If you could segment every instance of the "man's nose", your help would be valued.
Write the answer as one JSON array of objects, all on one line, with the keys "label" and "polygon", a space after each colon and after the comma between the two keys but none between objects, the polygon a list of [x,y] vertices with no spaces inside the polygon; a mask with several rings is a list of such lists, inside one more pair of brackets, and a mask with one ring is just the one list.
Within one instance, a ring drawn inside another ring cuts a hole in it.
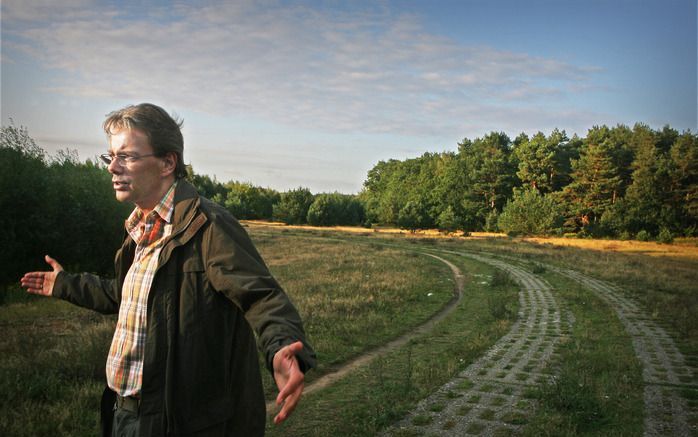
[{"label": "man's nose", "polygon": [[112,174],[117,174],[121,172],[122,171],[122,167],[118,164],[118,158],[117,160],[115,156],[107,167],[107,170]]}]

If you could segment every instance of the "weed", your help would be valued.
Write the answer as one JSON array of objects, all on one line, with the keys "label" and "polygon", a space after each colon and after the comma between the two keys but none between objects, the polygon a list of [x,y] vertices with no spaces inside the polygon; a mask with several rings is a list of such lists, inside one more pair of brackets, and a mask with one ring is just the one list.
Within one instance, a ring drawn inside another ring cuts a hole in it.
[{"label": "weed", "polygon": [[429,407],[429,410],[433,412],[441,412],[445,408],[445,404],[440,402],[436,402],[438,403],[431,404]]},{"label": "weed", "polygon": [[479,395],[471,395],[469,399],[467,401],[468,403],[472,403],[475,404],[479,402],[481,398],[481,396]]},{"label": "weed", "polygon": [[516,319],[516,315],[508,301],[500,292],[492,290],[488,296],[487,301],[489,313],[496,320],[505,320],[512,321]]},{"label": "weed", "polygon": [[415,415],[412,419],[412,423],[417,426],[424,426],[430,424],[433,420],[432,416],[427,414],[418,414],[420,415]]},{"label": "weed", "polygon": [[470,424],[466,430],[467,435],[468,434],[475,435],[479,435],[484,431],[485,427],[484,425],[476,422]]},{"label": "weed", "polygon": [[505,402],[505,398],[501,397],[493,397],[490,403],[491,406],[502,406]]},{"label": "weed", "polygon": [[457,387],[462,390],[468,390],[474,386],[474,383],[471,381],[467,379],[462,379],[460,383],[459,383]]},{"label": "weed", "polygon": [[455,427],[456,423],[454,420],[448,420],[443,424],[442,429],[447,430],[449,430]]},{"label": "weed", "polygon": [[[502,418],[503,421],[512,425],[523,425],[528,422],[525,415],[519,412],[507,412]],[[550,435],[555,435],[554,433]]]},{"label": "weed", "polygon": [[535,274],[542,274],[546,272],[546,268],[541,264],[537,263],[535,263],[532,269],[532,273]]},{"label": "weed", "polygon": [[495,416],[495,411],[489,408],[484,410],[480,413],[479,418],[485,420],[493,420]]},{"label": "weed", "polygon": [[472,406],[470,405],[463,405],[459,407],[456,413],[461,416],[465,416],[466,415],[472,410]]},{"label": "weed", "polygon": [[495,269],[491,279],[490,286],[494,288],[502,287],[506,287],[510,286],[515,285],[515,283],[511,276],[509,272],[499,269]]}]

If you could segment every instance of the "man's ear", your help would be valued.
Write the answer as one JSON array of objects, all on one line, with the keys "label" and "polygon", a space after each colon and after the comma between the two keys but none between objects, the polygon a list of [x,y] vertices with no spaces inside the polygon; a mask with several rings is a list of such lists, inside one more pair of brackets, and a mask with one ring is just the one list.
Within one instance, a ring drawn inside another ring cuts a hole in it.
[{"label": "man's ear", "polygon": [[164,177],[168,176],[174,173],[176,169],[177,163],[177,157],[176,153],[172,152],[168,152],[163,156],[162,161],[164,164],[161,172]]}]

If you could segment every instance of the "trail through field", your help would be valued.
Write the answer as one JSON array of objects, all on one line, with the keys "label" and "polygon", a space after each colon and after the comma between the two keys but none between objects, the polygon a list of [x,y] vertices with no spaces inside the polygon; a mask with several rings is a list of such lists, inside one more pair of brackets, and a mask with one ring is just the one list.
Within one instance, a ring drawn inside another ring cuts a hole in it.
[{"label": "trail through field", "polygon": [[[530,310],[525,290],[539,290],[550,303],[555,301],[548,296],[549,286],[517,265],[525,263],[519,258],[499,256],[509,262],[500,261],[480,255],[462,254],[508,271],[523,287],[520,296],[523,310],[520,314],[521,326],[514,325],[511,332],[494,345],[484,357],[474,363],[456,378],[419,404],[413,413],[387,433],[391,435],[457,435],[461,434],[494,435],[503,427],[514,431],[518,421],[525,422],[525,412],[518,408],[527,405],[516,386],[506,387],[512,383],[511,373],[500,371],[502,362],[513,356],[521,355],[521,346],[514,338],[525,339],[524,343],[533,344],[536,339],[530,329],[522,330],[523,326],[537,326],[545,317],[532,317],[536,309]],[[644,436],[696,436],[696,412],[691,410],[681,392],[698,389],[694,371],[677,347],[673,338],[659,325],[632,299],[626,296],[619,287],[572,270],[536,263],[571,279],[597,295],[615,311],[631,338],[635,353],[643,368],[644,396]],[[546,331],[551,337],[550,347],[540,356],[548,358],[559,332],[555,328],[564,329],[564,324],[551,325],[548,319]],[[541,381],[520,370],[514,377],[526,383]],[[542,368],[539,362],[533,369],[531,365],[518,368],[533,370]],[[509,397],[501,397],[504,392]]]},{"label": "trail through field", "polygon": [[467,253],[448,252],[468,257],[506,271],[521,286],[519,294],[520,309],[518,319],[508,334],[504,336],[481,357],[452,380],[423,401],[403,420],[387,431],[385,435],[438,435],[447,436],[471,434],[488,436],[516,432],[526,421],[526,417],[532,406],[526,395],[527,390],[537,385],[550,376],[550,362],[556,346],[562,337],[567,334],[573,321],[569,313],[563,314],[552,293],[552,288],[548,283],[522,268],[493,258]]},{"label": "trail through field", "polygon": [[[554,371],[551,360],[562,338],[568,337],[575,317],[557,302],[551,286],[542,278],[530,272],[531,266],[537,264],[548,270],[571,279],[598,296],[614,310],[631,338],[635,353],[643,368],[644,396],[644,436],[698,436],[698,412],[691,409],[682,393],[695,393],[698,388],[695,370],[678,349],[674,340],[645,310],[619,287],[573,270],[500,254],[460,252],[440,249],[428,249],[432,252],[467,257],[505,271],[520,285],[518,318],[509,332],[497,341],[487,352],[449,382],[418,404],[412,412],[383,434],[392,436],[437,435],[479,435],[484,436],[517,434],[527,422],[527,417],[536,406],[526,395],[542,383],[553,377]],[[406,334],[347,363],[335,371],[319,378],[305,387],[306,394],[328,386],[353,370],[427,332],[457,307],[463,293],[464,278],[457,266],[433,253],[414,251],[435,258],[451,267],[455,280],[454,295],[450,302],[424,324]],[[266,406],[269,412],[277,408],[271,402]]]},{"label": "trail through field", "polygon": [[[325,375],[306,385],[304,389],[304,396],[328,386],[357,368],[366,364],[377,357],[383,355],[404,345],[410,340],[431,330],[435,324],[442,320],[456,308],[462,297],[464,285],[464,278],[459,268],[447,260],[436,255],[422,252],[418,253],[432,257],[446,264],[451,270],[453,274],[455,283],[452,298],[440,311],[435,314],[424,323],[407,333],[379,347],[365,353],[349,361],[334,371]],[[273,400],[266,404],[267,413],[270,414],[279,409]]]},{"label": "trail through field", "polygon": [[576,281],[595,293],[615,310],[620,320],[631,337],[635,353],[643,367],[645,421],[644,422],[644,436],[689,436],[697,431],[695,428],[691,431],[689,424],[689,408],[686,401],[680,394],[681,390],[698,388],[693,369],[686,364],[685,358],[679,350],[671,336],[645,313],[635,301],[624,296],[622,290],[613,285],[569,269],[564,269],[545,265],[550,269]]}]

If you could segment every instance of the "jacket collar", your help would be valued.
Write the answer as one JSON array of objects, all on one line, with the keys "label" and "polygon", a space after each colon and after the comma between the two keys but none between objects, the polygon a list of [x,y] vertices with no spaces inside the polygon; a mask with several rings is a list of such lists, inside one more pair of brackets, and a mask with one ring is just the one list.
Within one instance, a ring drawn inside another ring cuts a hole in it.
[{"label": "jacket collar", "polygon": [[206,216],[200,211],[200,197],[194,186],[186,180],[180,179],[175,190],[173,224],[171,239],[177,242],[177,245],[186,243],[198,230],[207,220]]},{"label": "jacket collar", "polygon": [[[194,186],[181,178],[175,188],[174,209],[172,220],[173,229],[160,254],[157,270],[169,260],[173,250],[177,247],[187,243],[208,220],[206,215],[199,208],[201,201],[198,193]],[[117,275],[123,280],[133,260],[133,252],[135,248],[135,243],[125,231],[124,243],[117,253],[116,259],[122,262],[117,268]]]}]

